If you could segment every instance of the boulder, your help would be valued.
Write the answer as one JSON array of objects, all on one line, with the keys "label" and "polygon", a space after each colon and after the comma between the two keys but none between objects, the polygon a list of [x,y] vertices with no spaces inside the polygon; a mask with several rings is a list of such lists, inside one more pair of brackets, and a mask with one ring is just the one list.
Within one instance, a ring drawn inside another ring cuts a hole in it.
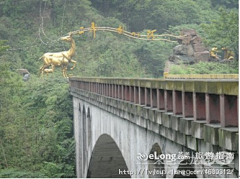
[{"label": "boulder", "polygon": [[[178,39],[179,45],[175,46],[173,49],[173,54],[169,56],[169,61],[175,64],[192,64],[201,61],[210,61],[210,53],[207,49],[202,42],[202,41],[201,37],[197,35],[196,30],[190,29],[185,29],[180,32],[180,36],[176,38]],[[166,70],[169,70],[168,66],[167,68],[166,66]]]},{"label": "boulder", "polygon": [[174,47],[173,50],[173,54],[176,55],[182,55],[193,56],[194,52],[192,45],[178,45]]},{"label": "boulder", "polygon": [[210,57],[210,55],[209,51],[203,51],[201,52],[196,52],[194,53],[194,57],[196,61],[196,62],[203,61],[208,61]]},{"label": "boulder", "polygon": [[181,37],[180,40],[177,41],[181,44],[188,45],[189,45],[191,41],[192,38],[191,35],[188,35]]},{"label": "boulder", "polygon": [[175,64],[191,64],[195,63],[195,59],[192,57],[190,57],[186,55],[170,55],[169,60],[170,61],[174,63]]},{"label": "boulder", "polygon": [[29,80],[30,76],[30,74],[25,74],[23,77],[24,82],[25,81]]},{"label": "boulder", "polygon": [[20,75],[29,74],[29,71],[26,69],[17,69],[17,71]]},{"label": "boulder", "polygon": [[193,48],[195,52],[202,52],[207,50],[202,43],[195,43],[197,44],[193,44]]},{"label": "boulder", "polygon": [[197,44],[202,43],[202,41],[201,36],[200,38],[197,34],[197,36],[194,36],[191,40],[191,41],[193,44]]},{"label": "boulder", "polygon": [[193,45],[188,45],[187,48],[187,56],[193,56],[194,54],[194,50],[192,46]]},{"label": "boulder", "polygon": [[173,50],[173,54],[178,55],[186,55],[187,53],[187,49],[185,45],[178,45],[174,47]]},{"label": "boulder", "polygon": [[174,55],[172,54],[170,55],[168,60],[171,62],[174,62]]}]

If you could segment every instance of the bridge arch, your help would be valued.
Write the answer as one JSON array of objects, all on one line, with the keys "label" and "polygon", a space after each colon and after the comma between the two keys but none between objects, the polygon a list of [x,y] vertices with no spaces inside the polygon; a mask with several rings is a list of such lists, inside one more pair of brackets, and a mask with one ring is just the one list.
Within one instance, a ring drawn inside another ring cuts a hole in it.
[{"label": "bridge arch", "polygon": [[[164,160],[160,159],[157,158],[162,154],[162,151],[159,144],[158,143],[154,143],[152,146],[152,147],[149,153],[149,157],[151,155],[154,157],[152,158],[148,157],[148,166],[149,174],[149,178],[166,178],[166,176],[164,172]],[[153,171],[157,171],[156,173]]]},{"label": "bridge arch", "polygon": [[113,138],[107,134],[102,134],[98,139],[94,147],[91,157],[88,169],[87,176],[89,178],[96,178],[94,177],[100,178],[104,177],[105,178],[131,178],[129,174],[127,174],[128,168],[122,154]]}]

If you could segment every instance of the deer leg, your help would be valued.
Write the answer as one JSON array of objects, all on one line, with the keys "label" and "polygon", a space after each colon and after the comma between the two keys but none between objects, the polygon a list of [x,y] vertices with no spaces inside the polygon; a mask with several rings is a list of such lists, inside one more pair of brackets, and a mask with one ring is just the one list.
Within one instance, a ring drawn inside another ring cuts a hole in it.
[{"label": "deer leg", "polygon": [[44,66],[46,65],[42,65],[39,70],[39,75],[41,76],[43,69],[44,71]]},{"label": "deer leg", "polygon": [[65,77],[64,73],[64,69],[62,69],[62,73],[63,77]]},{"label": "deer leg", "polygon": [[64,75],[66,79],[68,77],[67,72],[67,67],[65,67],[64,70]]},{"label": "deer leg", "polygon": [[44,68],[44,64],[41,68],[40,66],[40,75],[42,79],[43,76]]},{"label": "deer leg", "polygon": [[62,74],[64,78],[65,76],[65,69],[64,65],[61,65],[62,69]]},{"label": "deer leg", "polygon": [[73,67],[70,69],[73,70],[76,66],[76,61],[72,60],[70,61],[73,63]]},{"label": "deer leg", "polygon": [[44,71],[46,68],[50,66],[50,64],[45,64],[40,68],[41,72],[41,78],[43,78]]},{"label": "deer leg", "polygon": [[55,67],[52,63],[52,69],[54,72],[55,68]]}]

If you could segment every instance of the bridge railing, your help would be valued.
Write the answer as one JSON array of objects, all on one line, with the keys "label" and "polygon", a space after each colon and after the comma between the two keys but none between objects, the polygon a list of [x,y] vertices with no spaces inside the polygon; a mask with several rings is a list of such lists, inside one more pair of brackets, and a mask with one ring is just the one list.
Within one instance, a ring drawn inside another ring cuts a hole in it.
[{"label": "bridge railing", "polygon": [[237,74],[170,74],[167,72],[164,73],[164,78],[167,79],[238,79],[239,77],[239,75]]},{"label": "bridge railing", "polygon": [[120,100],[128,101],[137,105],[141,105],[163,111],[172,113],[175,115],[180,115],[186,118],[192,118],[197,121],[204,121],[208,124],[218,124],[222,127],[238,127],[238,80],[234,79],[193,79],[195,80],[187,79],[143,79],[121,78],[88,78],[70,77],[70,87],[75,88]]}]

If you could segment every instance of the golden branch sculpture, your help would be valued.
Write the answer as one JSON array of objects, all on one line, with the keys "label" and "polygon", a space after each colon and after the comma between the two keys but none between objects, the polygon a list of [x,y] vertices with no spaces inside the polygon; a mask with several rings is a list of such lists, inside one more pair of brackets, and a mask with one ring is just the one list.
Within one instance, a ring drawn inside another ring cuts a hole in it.
[{"label": "golden branch sculpture", "polygon": [[[155,34],[156,30],[147,30],[147,35],[142,35],[139,33],[126,31],[121,24],[118,28],[106,27],[97,27],[95,23],[93,22],[92,22],[90,27],[86,28],[80,26],[80,30],[69,32],[69,35],[61,38],[60,39],[64,41],[70,42],[71,46],[69,50],[68,51],[56,52],[48,52],[39,58],[43,61],[43,65],[40,68],[41,75],[43,78],[43,74],[53,73],[54,70],[56,66],[58,67],[62,67],[62,69],[63,77],[67,78],[68,77],[67,72],[67,67],[69,62],[73,63],[73,67],[70,69],[74,69],[76,65],[76,61],[72,60],[73,55],[74,56],[76,47],[74,39],[71,37],[74,35],[81,35],[85,33],[86,32],[90,32],[93,34],[93,38],[96,38],[96,32],[99,31],[103,31],[114,32],[134,39],[152,41],[159,41],[174,42],[178,42],[175,40],[170,40],[170,38],[173,38],[178,40],[183,38],[185,36],[175,36],[171,34],[163,34],[159,35]],[[52,68],[50,69],[47,68],[51,66]]]}]

